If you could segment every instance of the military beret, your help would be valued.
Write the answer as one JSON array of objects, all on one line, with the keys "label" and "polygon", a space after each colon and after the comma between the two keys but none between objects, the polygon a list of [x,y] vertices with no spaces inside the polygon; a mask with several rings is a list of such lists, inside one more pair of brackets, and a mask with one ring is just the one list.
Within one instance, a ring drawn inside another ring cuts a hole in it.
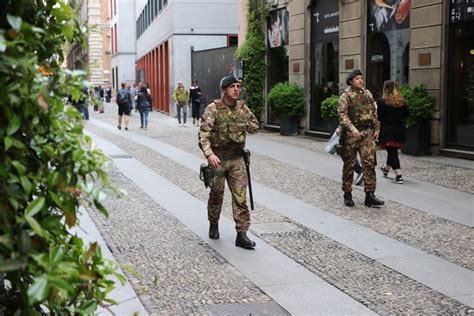
[{"label": "military beret", "polygon": [[230,85],[234,83],[239,83],[238,79],[233,75],[230,75],[223,77],[220,82],[220,85],[221,89],[225,89],[226,88]]},{"label": "military beret", "polygon": [[350,81],[355,77],[359,75],[363,75],[361,70],[360,69],[356,69],[354,70],[347,76],[346,83],[348,85],[350,85]]}]

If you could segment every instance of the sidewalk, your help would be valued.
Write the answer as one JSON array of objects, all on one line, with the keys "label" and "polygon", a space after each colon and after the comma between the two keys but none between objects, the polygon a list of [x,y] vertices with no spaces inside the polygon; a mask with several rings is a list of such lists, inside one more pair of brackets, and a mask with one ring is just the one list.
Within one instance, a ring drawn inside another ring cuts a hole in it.
[{"label": "sidewalk", "polygon": [[[130,127],[130,132],[119,131],[114,127],[115,115],[97,116],[101,121],[91,120],[87,127],[94,139],[113,159],[121,183],[137,194],[141,191],[155,202],[146,200],[139,213],[116,202],[111,203],[120,218],[97,222],[110,247],[122,247],[119,260],[132,261],[133,257],[123,250],[129,248],[132,253],[140,244],[141,233],[134,226],[134,222],[149,234],[156,235],[157,242],[152,243],[140,261],[144,274],[177,269],[174,261],[153,264],[149,259],[162,261],[167,259],[155,255],[163,245],[160,238],[169,242],[173,240],[153,228],[141,214],[154,210],[155,217],[167,214],[183,223],[185,227],[168,222],[176,236],[189,230],[193,232],[195,245],[207,245],[238,270],[228,285],[220,289],[221,293],[239,293],[240,281],[251,280],[246,283],[254,294],[233,305],[230,297],[219,302],[213,299],[206,303],[195,301],[187,307],[176,307],[180,311],[222,314],[223,307],[236,308],[249,307],[249,298],[258,297],[254,306],[272,306],[284,315],[284,310],[296,315],[331,314],[401,313],[416,310],[423,313],[470,313],[474,304],[472,243],[473,239],[471,203],[473,195],[462,191],[470,188],[470,184],[457,190],[458,183],[450,184],[450,188],[410,178],[404,186],[397,186],[379,177],[379,191],[387,199],[387,206],[380,210],[357,207],[349,210],[340,205],[339,159],[319,152],[314,140],[280,137],[272,133],[250,138],[248,143],[252,151],[252,168],[256,202],[252,229],[258,244],[256,252],[246,252],[233,246],[233,224],[230,215],[230,201],[226,199],[224,206],[221,240],[215,242],[208,239],[205,206],[207,192],[197,178],[198,166],[203,160],[196,143],[197,127],[178,128],[175,119],[153,113],[150,131]],[[146,309],[152,314],[174,309],[159,300],[167,300],[166,278],[153,285],[138,276],[138,282],[148,289]],[[173,293],[176,301],[183,305],[192,302],[178,294],[194,296],[198,289],[193,290],[185,268],[181,282],[187,286]],[[204,248],[194,246],[195,255],[215,256]],[[127,231],[118,232],[128,217],[135,213]],[[450,164],[452,168],[469,175],[470,167]],[[177,254],[189,253],[190,249],[177,245]],[[227,284],[228,274],[219,276],[219,283]],[[189,268],[199,274],[203,267],[197,265]],[[153,288],[161,293],[161,299],[152,296]],[[356,191],[356,203],[360,204],[362,192]],[[214,286],[201,277],[205,289]],[[422,193],[427,200],[421,203],[415,201]],[[175,250],[166,248],[170,255]],[[212,291],[204,296],[213,297]],[[445,211],[452,206],[454,211]],[[273,177],[278,169],[278,177]]]}]

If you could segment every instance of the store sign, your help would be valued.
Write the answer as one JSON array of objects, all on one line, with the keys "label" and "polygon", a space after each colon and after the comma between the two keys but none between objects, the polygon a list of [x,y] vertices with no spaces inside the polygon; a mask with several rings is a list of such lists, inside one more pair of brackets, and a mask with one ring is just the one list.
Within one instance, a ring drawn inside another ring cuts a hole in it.
[{"label": "store sign", "polygon": [[267,34],[268,38],[268,47],[273,48],[281,47],[288,45],[289,41],[288,20],[289,20],[288,13],[289,12],[285,9],[276,10],[270,11],[270,16],[268,22]]},{"label": "store sign", "polygon": [[375,54],[370,57],[370,61],[373,63],[380,63],[384,62],[384,58],[383,54]]},{"label": "store sign", "polygon": [[470,20],[474,20],[474,1],[472,0],[451,0],[451,8],[450,12],[451,22],[461,22]]},{"label": "store sign", "polygon": [[338,38],[339,28],[339,6],[338,1],[326,1],[318,0],[313,7],[312,13],[312,17],[314,24],[314,33],[317,42],[324,42],[333,40],[334,38]]},{"label": "store sign", "polygon": [[369,32],[380,32],[404,29],[409,27],[410,0],[392,0],[394,1],[387,0],[383,1],[377,0],[369,0],[369,15],[368,20]]}]

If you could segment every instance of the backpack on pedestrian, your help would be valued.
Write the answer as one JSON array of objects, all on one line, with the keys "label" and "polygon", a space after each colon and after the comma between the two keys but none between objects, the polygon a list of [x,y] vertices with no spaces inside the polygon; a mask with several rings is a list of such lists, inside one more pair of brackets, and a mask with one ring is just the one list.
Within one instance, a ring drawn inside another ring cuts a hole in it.
[{"label": "backpack on pedestrian", "polygon": [[118,92],[116,98],[116,100],[117,104],[121,105],[123,104],[127,105],[128,103],[128,97],[129,93],[127,89],[123,88],[120,88]]}]

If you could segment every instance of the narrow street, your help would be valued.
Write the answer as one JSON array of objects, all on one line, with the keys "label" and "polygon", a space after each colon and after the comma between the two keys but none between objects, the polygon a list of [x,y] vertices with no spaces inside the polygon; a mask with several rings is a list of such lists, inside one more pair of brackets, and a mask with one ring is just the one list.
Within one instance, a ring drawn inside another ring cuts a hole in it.
[{"label": "narrow street", "polygon": [[428,314],[474,315],[474,218],[473,214],[474,165],[472,161],[439,157],[419,157],[400,155],[405,183],[401,185],[393,183],[393,172],[385,179],[379,168],[385,160],[385,152],[378,151],[377,184],[376,195],[385,200],[385,206],[379,209],[363,207],[363,187],[354,187],[355,208],[343,206],[340,184],[342,160],[324,152],[325,141],[306,137],[286,137],[264,131],[247,139],[247,147],[252,151],[251,166],[255,204],[252,214],[251,238],[258,244],[254,252],[234,247],[235,233],[230,196],[227,188],[220,225],[220,240],[209,240],[206,204],[209,191],[199,179],[199,166],[205,160],[197,144],[197,129],[188,117],[187,127],[178,127],[177,119],[155,112],[150,113],[149,130],[139,129],[139,114],[134,112],[127,131],[117,129],[117,105],[107,103],[104,114],[91,113],[91,119],[86,124],[86,132],[113,162],[108,167],[110,179],[115,186],[127,192],[127,197],[120,199],[110,196],[105,203],[110,215],[107,219],[94,212],[89,214],[116,260],[124,271],[147,314],[252,315],[348,315]]}]

